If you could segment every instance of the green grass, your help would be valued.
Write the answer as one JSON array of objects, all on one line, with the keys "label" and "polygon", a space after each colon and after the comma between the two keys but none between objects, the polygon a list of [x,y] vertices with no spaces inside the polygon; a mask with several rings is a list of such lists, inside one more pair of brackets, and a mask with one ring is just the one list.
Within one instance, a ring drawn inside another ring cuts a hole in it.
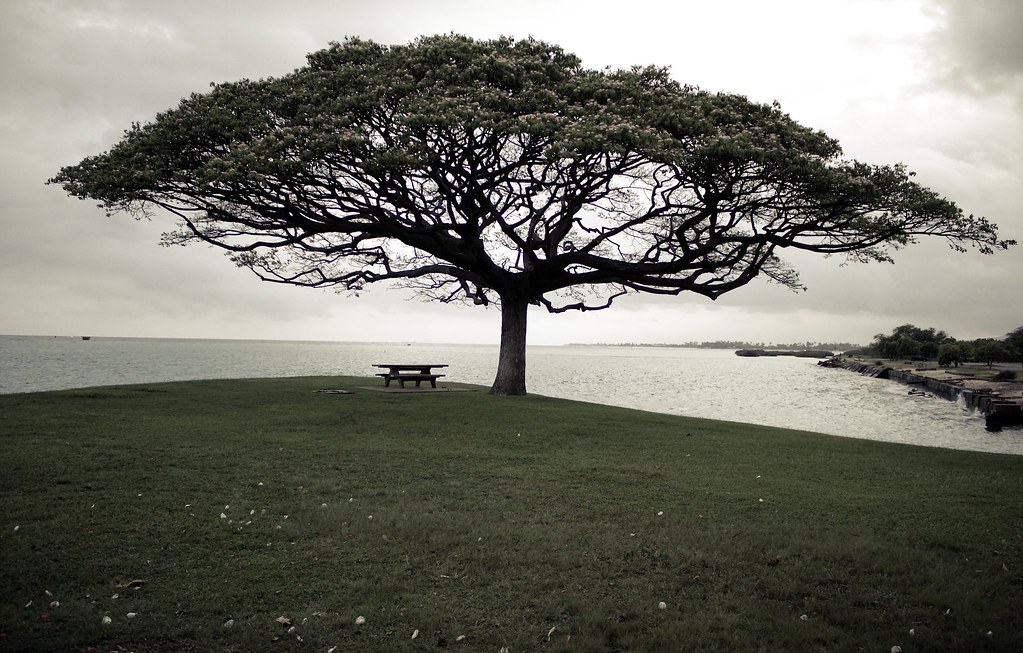
[{"label": "green grass", "polygon": [[[298,379],[179,383],[0,396],[0,651],[208,651],[493,651],[876,651],[1023,650],[1023,458],[902,446],[769,428],[660,415],[540,397],[510,398],[475,392],[408,395],[357,390],[370,379]],[[320,388],[355,388],[353,395],[314,394]],[[294,631],[274,620],[288,617]]]}]

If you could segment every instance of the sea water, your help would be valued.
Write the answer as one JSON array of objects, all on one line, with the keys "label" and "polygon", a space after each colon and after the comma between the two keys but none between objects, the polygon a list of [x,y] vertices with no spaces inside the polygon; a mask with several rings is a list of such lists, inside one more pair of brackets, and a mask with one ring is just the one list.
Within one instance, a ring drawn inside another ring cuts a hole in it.
[{"label": "sea water", "polygon": [[[1014,428],[996,434],[985,431],[983,418],[939,397],[909,395],[908,387],[892,381],[869,378],[847,371],[816,366],[816,360],[790,357],[738,358],[733,351],[661,347],[569,346],[530,346],[527,351],[527,385],[530,393],[673,414],[808,430],[842,436],[960,449],[1023,454],[1023,431]],[[368,343],[217,340],[0,336],[0,393],[32,392],[104,385],[203,379],[299,376],[373,376],[376,363],[414,363],[447,364],[444,381],[490,385],[497,369],[498,348],[486,345],[432,345],[416,343]]]}]

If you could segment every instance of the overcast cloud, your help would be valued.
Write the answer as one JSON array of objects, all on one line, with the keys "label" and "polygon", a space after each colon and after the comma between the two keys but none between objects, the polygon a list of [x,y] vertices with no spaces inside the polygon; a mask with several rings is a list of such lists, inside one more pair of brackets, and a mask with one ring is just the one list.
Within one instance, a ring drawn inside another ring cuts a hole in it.
[{"label": "overcast cloud", "polygon": [[[410,0],[277,2],[51,0],[0,3],[0,176],[0,334],[497,342],[499,322],[497,311],[421,303],[386,288],[372,288],[359,298],[262,283],[210,248],[159,248],[159,234],[172,226],[162,215],[148,223],[105,214],[92,203],[74,200],[44,182],[61,167],[108,149],[134,120],[144,122],[210,83],[280,75],[304,65],[304,55],[350,35],[401,44],[425,34],[456,32],[479,38],[536,36],[578,54],[586,67],[668,64],[678,80],[780,104],[795,118],[840,140],[848,156],[872,163],[904,163],[929,187],[999,224],[1003,237],[1023,240],[1023,61],[1023,4],[1014,0],[738,0],[617,3],[588,0],[503,2]],[[605,312],[554,316],[531,314],[530,342],[743,340],[772,341],[837,340],[867,342],[874,334],[907,322],[943,329],[961,338],[1000,336],[1023,323],[1023,248],[989,256],[956,254],[937,241],[902,250],[893,265],[839,265],[838,259],[793,256],[808,290],[797,294],[759,281],[712,302],[703,298],[632,298]]]}]

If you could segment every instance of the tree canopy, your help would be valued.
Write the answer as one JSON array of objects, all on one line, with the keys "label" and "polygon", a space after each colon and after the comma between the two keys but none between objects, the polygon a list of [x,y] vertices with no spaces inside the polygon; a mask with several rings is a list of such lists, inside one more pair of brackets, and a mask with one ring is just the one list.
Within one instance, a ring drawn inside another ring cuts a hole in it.
[{"label": "tree canopy", "polygon": [[932,358],[938,354],[940,345],[954,339],[943,331],[937,331],[932,327],[924,329],[911,324],[904,324],[893,329],[891,335],[879,334],[875,335],[870,347],[876,354],[889,358],[907,358],[917,356]]},{"label": "tree canopy", "polygon": [[876,334],[871,345],[859,352],[893,359],[921,356],[928,359],[936,358],[939,365],[946,366],[957,365],[962,362],[971,360],[985,363],[990,367],[996,362],[1018,360],[1023,353],[1020,343],[1023,336],[1023,325],[1008,333],[1004,339],[986,338],[960,341],[943,331],[933,327],[923,328],[910,324],[904,324],[893,329],[890,335]]},{"label": "tree canopy", "polygon": [[630,292],[670,295],[691,292],[714,298],[762,276],[797,290],[799,275],[778,256],[786,248],[849,256],[857,260],[891,261],[891,252],[926,234],[946,239],[955,251],[975,247],[986,254],[1010,246],[987,219],[966,215],[954,203],[917,184],[902,165],[878,166],[844,159],[837,141],[795,122],[776,105],[756,104],[739,95],[707,92],[675,82],[664,67],[593,71],[557,46],[531,39],[482,41],[447,34],[392,47],[354,38],[308,55],[307,65],[283,77],[220,84],[131,129],[107,152],[62,169],[52,180],[74,196],[99,200],[108,211],[143,216],[161,210],[177,216],[178,228],[165,234],[165,244],[202,241],[226,249],[233,261],[269,281],[355,291],[385,279],[415,289],[427,299],[501,305],[501,352],[494,393],[524,394],[526,308],[533,303],[553,312],[603,309]]}]

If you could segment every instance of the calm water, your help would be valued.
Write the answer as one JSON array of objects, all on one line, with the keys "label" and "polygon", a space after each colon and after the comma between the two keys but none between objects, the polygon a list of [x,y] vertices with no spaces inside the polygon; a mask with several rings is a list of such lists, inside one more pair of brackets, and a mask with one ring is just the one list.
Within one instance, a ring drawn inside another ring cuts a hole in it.
[{"label": "calm water", "polygon": [[[728,350],[580,346],[536,347],[528,349],[527,385],[532,393],[674,414],[804,429],[837,435],[961,449],[1023,454],[1023,430],[1007,430],[996,434],[985,432],[983,418],[943,399],[907,395],[907,387],[892,381],[871,379],[846,371],[817,367],[815,359],[738,357]],[[0,336],[0,393],[54,390],[100,385],[200,379],[324,375],[372,376],[372,363],[407,362],[448,363],[448,381],[490,385],[497,368],[497,346],[106,338],[82,339]]]}]

